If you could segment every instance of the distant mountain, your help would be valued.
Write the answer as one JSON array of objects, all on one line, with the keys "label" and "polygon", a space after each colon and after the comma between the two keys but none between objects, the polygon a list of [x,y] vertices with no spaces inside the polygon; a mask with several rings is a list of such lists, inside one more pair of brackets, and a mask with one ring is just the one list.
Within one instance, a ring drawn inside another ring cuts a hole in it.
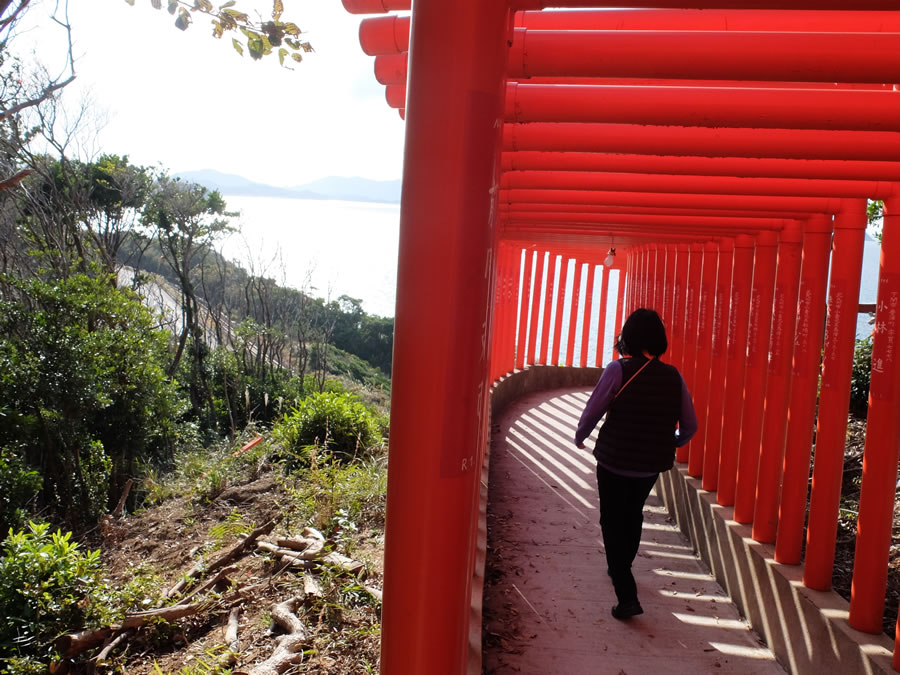
[{"label": "distant mountain", "polygon": [[326,177],[307,184],[291,187],[280,187],[254,182],[240,176],[209,169],[176,173],[176,176],[184,180],[200,184],[210,189],[218,190],[226,195],[314,199],[331,199],[349,201],[392,203],[400,203],[400,180],[378,181],[355,177]]},{"label": "distant mountain", "polygon": [[355,177],[326,177],[291,189],[329,195],[335,198],[351,201],[361,201],[399,203],[400,199],[401,185],[401,180],[378,181]]}]

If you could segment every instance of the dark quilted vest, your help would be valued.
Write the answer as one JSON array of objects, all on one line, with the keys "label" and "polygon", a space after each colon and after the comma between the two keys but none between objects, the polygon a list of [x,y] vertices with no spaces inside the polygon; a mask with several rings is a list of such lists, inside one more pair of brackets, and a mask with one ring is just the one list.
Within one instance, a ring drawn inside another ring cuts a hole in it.
[{"label": "dark quilted vest", "polygon": [[[607,469],[649,473],[666,471],[673,466],[675,454],[675,430],[681,407],[682,381],[678,370],[673,366],[654,360],[635,377],[610,406],[604,423],[599,430],[594,455]],[[622,359],[623,385],[647,362],[644,357]]]}]

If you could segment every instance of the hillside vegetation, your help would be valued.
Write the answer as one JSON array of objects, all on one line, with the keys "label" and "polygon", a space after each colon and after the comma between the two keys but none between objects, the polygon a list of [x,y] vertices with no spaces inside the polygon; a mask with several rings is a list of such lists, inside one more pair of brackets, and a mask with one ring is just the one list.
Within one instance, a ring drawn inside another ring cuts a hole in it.
[{"label": "hillside vegetation", "polygon": [[[216,243],[232,226],[221,195],[109,155],[88,163],[32,155],[31,174],[14,190],[0,191],[0,526],[5,536],[0,561],[0,603],[7,609],[0,628],[0,673],[75,672],[96,668],[126,672],[224,672],[244,663],[252,673],[271,672],[253,663],[315,663],[319,649],[334,673],[345,647],[356,663],[377,663],[380,554],[393,320],[365,314],[359,301],[345,296],[329,303],[228,262],[216,252]],[[230,617],[243,637],[226,640],[213,629]],[[177,649],[188,644],[209,649],[200,656]],[[236,548],[225,563],[215,566],[222,549]],[[289,634],[277,646],[268,628]],[[257,648],[238,648],[249,639]]]}]

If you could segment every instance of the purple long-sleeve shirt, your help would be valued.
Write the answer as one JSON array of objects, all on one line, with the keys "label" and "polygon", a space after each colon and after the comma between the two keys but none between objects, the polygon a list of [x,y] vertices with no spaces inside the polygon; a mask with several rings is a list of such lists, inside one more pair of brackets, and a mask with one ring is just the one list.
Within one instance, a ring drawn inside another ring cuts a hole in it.
[{"label": "purple long-sleeve shirt", "polygon": [[[575,435],[575,444],[580,445],[590,434],[607,411],[616,393],[622,386],[623,373],[621,362],[616,360],[610,363],[605,367],[597,384],[581,416]],[[698,424],[694,407],[685,382],[681,377],[682,386],[681,409],[679,413],[678,428],[675,432],[675,446],[680,447],[688,443],[697,430]]]}]

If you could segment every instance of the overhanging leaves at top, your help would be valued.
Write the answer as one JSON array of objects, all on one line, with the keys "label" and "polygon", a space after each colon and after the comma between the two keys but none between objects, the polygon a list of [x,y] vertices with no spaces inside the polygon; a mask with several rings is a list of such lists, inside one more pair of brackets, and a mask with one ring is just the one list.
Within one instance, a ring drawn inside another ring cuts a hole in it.
[{"label": "overhanging leaves at top", "polygon": [[[285,67],[287,55],[294,62],[301,62],[303,53],[313,52],[311,43],[298,39],[302,32],[296,23],[281,21],[284,10],[283,0],[274,0],[270,20],[253,20],[248,13],[239,8],[237,0],[229,0],[216,7],[211,0],[166,0],[166,7],[169,13],[176,16],[175,25],[181,30],[187,30],[193,22],[193,14],[204,14],[210,17],[213,38],[222,38],[227,31],[240,31],[244,36],[243,42],[238,38],[232,38],[233,47],[241,57],[245,49],[253,59],[257,60],[277,52],[280,64]],[[152,8],[162,9],[162,0],[150,0]],[[129,5],[134,5],[134,0],[125,0]]]}]

